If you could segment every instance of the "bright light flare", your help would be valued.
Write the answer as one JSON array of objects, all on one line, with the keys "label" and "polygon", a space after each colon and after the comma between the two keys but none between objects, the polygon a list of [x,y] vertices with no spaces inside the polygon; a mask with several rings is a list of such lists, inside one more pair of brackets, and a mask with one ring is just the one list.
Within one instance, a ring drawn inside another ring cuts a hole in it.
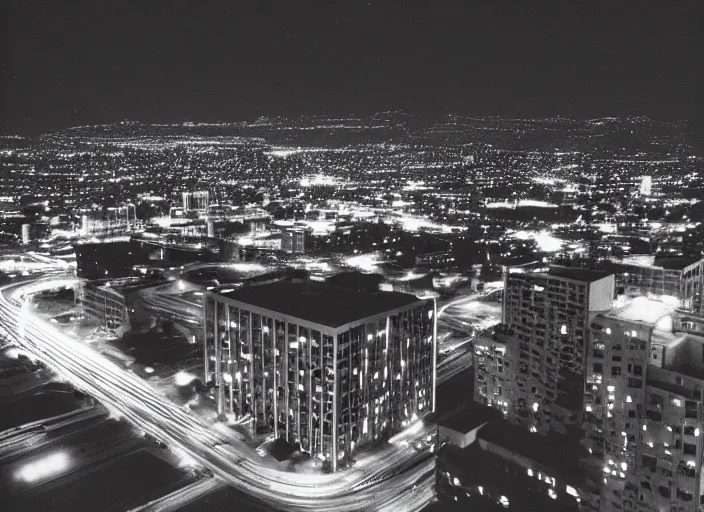
[{"label": "bright light flare", "polygon": [[381,261],[380,257],[375,253],[370,254],[365,254],[354,256],[349,258],[344,262],[349,266],[364,271],[368,272],[372,272],[378,270],[378,265]]},{"label": "bright light flare", "polygon": [[69,462],[69,458],[67,454],[63,452],[58,452],[39,460],[25,465],[16,474],[17,478],[26,482],[31,483],[41,480],[53,475],[63,472],[68,468]]},{"label": "bright light flare", "polygon": [[187,386],[191,384],[197,377],[191,373],[181,371],[174,375],[174,381],[177,386]]},{"label": "bright light flare", "polygon": [[12,359],[18,359],[20,355],[20,351],[14,348],[10,348],[5,351],[4,354],[7,358]]}]

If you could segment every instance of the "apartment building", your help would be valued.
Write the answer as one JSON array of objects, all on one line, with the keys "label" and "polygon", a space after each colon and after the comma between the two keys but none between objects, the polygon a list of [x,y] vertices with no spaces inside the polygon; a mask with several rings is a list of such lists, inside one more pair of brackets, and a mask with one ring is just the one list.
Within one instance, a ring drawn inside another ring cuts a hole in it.
[{"label": "apartment building", "polygon": [[436,309],[434,300],[419,300],[415,296],[401,293],[361,291],[303,279],[291,280],[206,293],[204,304],[205,348],[205,381],[215,381],[218,412],[240,419],[251,415],[253,431],[271,432],[330,464],[333,471],[363,445],[399,430],[418,417],[435,409],[436,353]]},{"label": "apartment building", "polygon": [[474,401],[508,413],[508,393],[510,389],[507,378],[508,374],[505,364],[506,344],[498,339],[498,335],[490,336],[481,335],[474,341]]},{"label": "apartment building", "polygon": [[506,269],[504,275],[504,296],[502,328],[498,338],[506,347],[506,377],[509,387],[506,399],[507,418],[510,422],[523,425],[532,432],[546,434],[551,431],[562,434],[575,431],[580,424],[585,380],[588,327],[594,316],[612,308],[615,290],[614,275],[602,272],[557,266],[541,268],[538,264]]},{"label": "apartment building", "polygon": [[582,444],[584,465],[591,470],[598,485],[591,489],[591,499],[585,499],[587,509],[604,512],[617,511],[640,511],[647,512],[703,510],[702,485],[702,395],[704,388],[704,336],[678,330],[684,323],[674,308],[662,302],[640,297],[620,308],[596,317],[590,326],[590,344]]}]

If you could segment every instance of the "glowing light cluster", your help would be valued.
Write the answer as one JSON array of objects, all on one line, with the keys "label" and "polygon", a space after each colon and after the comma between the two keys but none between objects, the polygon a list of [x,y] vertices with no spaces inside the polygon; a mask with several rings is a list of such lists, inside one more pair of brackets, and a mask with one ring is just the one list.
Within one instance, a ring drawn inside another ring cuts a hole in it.
[{"label": "glowing light cluster", "polygon": [[67,454],[63,452],[58,452],[39,460],[25,465],[17,473],[17,478],[26,482],[31,483],[65,471],[68,467],[69,463],[69,458]]},{"label": "glowing light cluster", "polygon": [[378,270],[378,266],[382,261],[378,254],[374,253],[370,254],[363,254],[351,257],[346,259],[345,262],[346,265],[366,272],[373,272]]},{"label": "glowing light cluster", "polygon": [[177,386],[185,386],[189,385],[197,378],[195,375],[185,372],[181,371],[174,375],[174,381]]}]

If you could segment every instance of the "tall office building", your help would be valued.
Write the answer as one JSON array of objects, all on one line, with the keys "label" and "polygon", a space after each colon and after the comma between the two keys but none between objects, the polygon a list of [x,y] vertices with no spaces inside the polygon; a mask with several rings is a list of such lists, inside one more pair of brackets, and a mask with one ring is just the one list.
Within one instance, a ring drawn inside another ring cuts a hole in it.
[{"label": "tall office building", "polygon": [[499,337],[505,343],[506,357],[505,372],[508,385],[507,396],[501,398],[509,421],[525,426],[533,432],[546,434],[550,431],[562,434],[574,433],[580,423],[584,390],[588,327],[591,320],[597,313],[610,310],[613,305],[615,287],[613,275],[602,272],[555,266],[547,268],[525,266],[506,269],[504,279],[503,323]]},{"label": "tall office building", "polygon": [[215,381],[218,412],[240,418],[251,415],[254,431],[271,431],[276,437],[301,445],[301,449],[329,462],[334,470],[364,444],[399,430],[415,418],[435,409],[436,351],[436,303],[402,293],[357,291],[324,283],[293,279],[285,281],[207,293],[204,302],[205,350],[205,381]]},{"label": "tall office building", "polygon": [[21,230],[22,240],[22,245],[29,245],[29,244],[31,240],[31,225],[29,224],[22,224]]},{"label": "tall office building", "polygon": [[584,493],[586,510],[659,512],[664,511],[700,511],[704,502],[704,488],[702,484],[703,433],[702,402],[704,387],[704,336],[678,329],[688,326],[688,321],[667,304],[640,297],[622,307],[596,317],[591,325],[582,445],[584,465],[592,470],[592,481],[597,483],[590,498]]},{"label": "tall office building", "polygon": [[652,177],[647,175],[641,177],[640,190],[640,194],[643,196],[650,196],[652,193]]},{"label": "tall office building", "polygon": [[187,212],[190,211],[206,211],[209,206],[209,191],[196,191],[192,192],[182,192],[183,210]]}]

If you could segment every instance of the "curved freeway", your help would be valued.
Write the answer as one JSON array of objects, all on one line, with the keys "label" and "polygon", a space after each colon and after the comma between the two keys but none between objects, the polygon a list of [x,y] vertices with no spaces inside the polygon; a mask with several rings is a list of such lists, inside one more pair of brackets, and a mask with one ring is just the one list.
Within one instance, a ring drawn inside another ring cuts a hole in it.
[{"label": "curved freeway", "polygon": [[[44,362],[53,370],[138,428],[164,441],[182,456],[210,469],[218,479],[279,509],[294,510],[420,510],[428,503],[419,496],[409,504],[406,492],[434,467],[430,456],[409,469],[409,449],[391,447],[381,463],[363,472],[359,469],[330,475],[281,472],[269,464],[232,434],[208,426],[162,397],[139,377],[121,368],[86,345],[58,331],[50,323],[30,313],[25,287],[34,292],[43,286],[47,289],[57,287],[54,280],[28,281],[0,288],[0,323],[23,349],[35,358]],[[428,495],[427,486],[423,486],[424,495]]]}]

